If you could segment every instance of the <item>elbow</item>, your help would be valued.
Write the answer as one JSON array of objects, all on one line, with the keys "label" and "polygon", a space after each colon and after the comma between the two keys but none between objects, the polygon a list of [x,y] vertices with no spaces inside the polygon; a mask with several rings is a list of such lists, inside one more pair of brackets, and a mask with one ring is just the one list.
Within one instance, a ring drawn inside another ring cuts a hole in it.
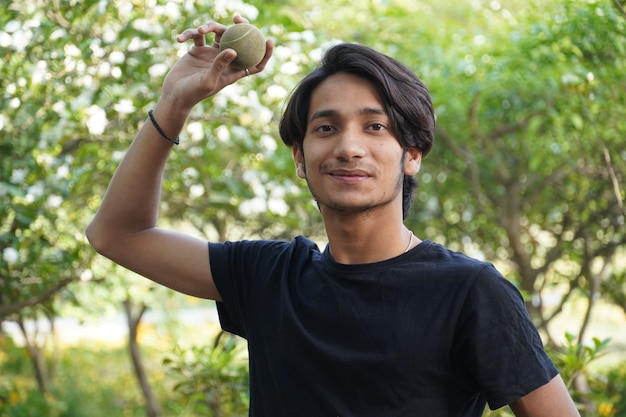
[{"label": "elbow", "polygon": [[97,215],[85,230],[85,235],[90,246],[99,254],[117,263],[129,250],[129,244],[137,234],[136,232],[131,232],[118,226],[113,222],[105,220]]},{"label": "elbow", "polygon": [[108,257],[109,250],[110,246],[109,242],[111,238],[108,238],[104,228],[98,224],[97,220],[95,218],[87,227],[85,231],[85,235],[89,243],[96,252],[104,256]]}]

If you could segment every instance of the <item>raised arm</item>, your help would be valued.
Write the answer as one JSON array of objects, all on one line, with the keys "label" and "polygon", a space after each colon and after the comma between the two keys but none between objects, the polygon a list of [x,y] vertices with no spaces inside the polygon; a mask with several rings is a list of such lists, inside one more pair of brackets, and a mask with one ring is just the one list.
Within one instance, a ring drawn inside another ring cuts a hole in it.
[{"label": "raised arm", "polygon": [[[115,173],[104,196],[101,206],[86,231],[89,242],[97,251],[115,262],[160,284],[190,295],[219,300],[220,296],[215,286],[211,275],[207,245],[205,241],[177,232],[156,228],[161,190],[161,180],[168,155],[174,145],[164,138],[148,117]],[[226,26],[212,22],[195,29],[188,29],[176,39],[181,43],[193,40],[193,46],[171,69],[164,82],[161,96],[153,111],[153,117],[163,134],[170,138],[176,138],[182,129],[193,106],[246,75],[245,71],[232,68],[228,65],[237,55],[231,48],[221,52],[218,47],[206,45],[206,35],[214,32],[217,44]],[[266,54],[260,64],[248,70],[250,75],[263,70],[272,53],[273,44],[268,40]],[[234,23],[241,23],[245,20],[235,15]]]}]

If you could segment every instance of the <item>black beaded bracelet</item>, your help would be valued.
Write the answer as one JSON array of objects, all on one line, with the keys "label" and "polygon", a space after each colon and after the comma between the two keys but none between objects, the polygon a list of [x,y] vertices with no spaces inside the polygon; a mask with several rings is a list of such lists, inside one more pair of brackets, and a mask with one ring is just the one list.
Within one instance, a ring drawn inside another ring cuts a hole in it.
[{"label": "black beaded bracelet", "polygon": [[153,125],[156,129],[161,135],[162,137],[178,146],[179,145],[180,141],[178,137],[173,139],[167,136],[165,133],[158,124],[155,119],[153,115],[153,110],[149,110],[148,114],[151,121]]}]

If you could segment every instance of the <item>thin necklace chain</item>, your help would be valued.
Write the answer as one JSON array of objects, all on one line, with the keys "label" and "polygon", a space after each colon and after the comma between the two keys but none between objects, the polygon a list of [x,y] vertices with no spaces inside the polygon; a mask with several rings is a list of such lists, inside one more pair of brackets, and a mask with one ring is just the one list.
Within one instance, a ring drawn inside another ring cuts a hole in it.
[{"label": "thin necklace chain", "polygon": [[405,253],[407,253],[411,247],[411,246],[413,242],[414,235],[412,231],[408,230],[410,231],[410,239],[408,244],[404,252]]},{"label": "thin necklace chain", "polygon": [[[410,234],[410,238],[407,246],[403,254],[408,252],[410,249],[413,242],[414,237],[415,237],[412,231],[409,230]],[[328,245],[330,252],[330,242]]]}]

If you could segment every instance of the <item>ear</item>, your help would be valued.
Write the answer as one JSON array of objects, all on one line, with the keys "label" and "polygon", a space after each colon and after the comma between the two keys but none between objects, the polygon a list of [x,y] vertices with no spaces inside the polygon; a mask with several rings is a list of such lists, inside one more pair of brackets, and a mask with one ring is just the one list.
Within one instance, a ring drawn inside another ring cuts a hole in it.
[{"label": "ear", "polygon": [[296,173],[299,178],[306,179],[306,171],[304,163],[304,157],[302,152],[300,148],[297,144],[293,144],[292,151],[294,160],[296,168]]},{"label": "ear", "polygon": [[417,174],[420,171],[422,153],[415,147],[411,147],[406,150],[406,153],[404,167],[404,174],[409,176]]}]

